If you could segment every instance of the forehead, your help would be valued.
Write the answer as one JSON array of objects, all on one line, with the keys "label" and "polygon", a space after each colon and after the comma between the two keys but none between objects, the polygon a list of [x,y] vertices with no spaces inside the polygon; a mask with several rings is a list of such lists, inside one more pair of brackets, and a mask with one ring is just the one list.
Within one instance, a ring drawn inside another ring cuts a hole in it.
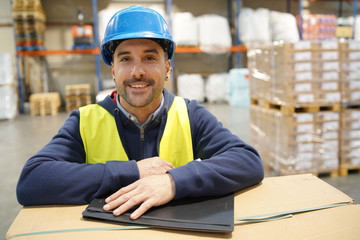
[{"label": "forehead", "polygon": [[146,50],[153,49],[157,50],[159,53],[163,52],[163,50],[161,46],[159,44],[152,40],[148,39],[129,39],[122,41],[117,47],[115,51],[121,51],[126,50],[128,51],[134,49],[138,49],[146,51]]}]

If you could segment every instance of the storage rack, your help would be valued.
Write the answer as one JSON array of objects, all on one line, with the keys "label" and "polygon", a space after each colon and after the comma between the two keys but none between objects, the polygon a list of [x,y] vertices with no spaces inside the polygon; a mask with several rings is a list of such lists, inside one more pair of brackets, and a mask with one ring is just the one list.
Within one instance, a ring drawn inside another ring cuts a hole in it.
[{"label": "storage rack", "polygon": [[[98,47],[92,49],[76,50],[54,50],[32,51],[19,51],[18,52],[16,48],[16,63],[17,77],[19,100],[19,107],[20,113],[24,113],[24,89],[23,82],[25,82],[26,74],[25,64],[24,64],[26,56],[40,56],[59,55],[78,54],[95,55],[95,65],[97,81],[97,90],[99,91],[102,89],[101,84],[100,61],[100,51]],[[99,41],[98,26],[98,17],[97,0],[92,0],[94,33],[94,41],[97,45]],[[21,61],[23,68],[22,67],[23,72],[21,74],[20,65],[20,61]],[[17,37],[14,29],[14,35],[15,43]],[[11,8],[13,4],[13,0],[11,0]]]},{"label": "storage rack", "polygon": [[[99,92],[102,88],[101,84],[100,61],[100,51],[98,47],[97,48],[84,50],[60,50],[28,51],[16,51],[16,64],[19,99],[20,113],[24,113],[24,99],[22,82],[24,81],[25,77],[25,68],[24,61],[25,56],[40,56],[57,55],[80,54],[86,54],[95,56],[95,61],[97,84],[97,89]],[[241,53],[247,51],[246,47],[241,45],[240,36],[238,32],[238,28],[236,26],[236,45],[231,48],[227,51],[238,54],[237,55],[236,67],[241,67]],[[94,33],[94,40],[96,44],[99,42],[98,25],[98,19],[97,0],[92,0]],[[179,46],[174,53],[200,53],[202,52],[199,47],[183,47]],[[302,39],[302,22],[303,0],[299,0],[299,31],[300,39]],[[167,13],[169,21],[170,28],[171,30],[172,4],[172,0],[164,0],[164,4],[166,4],[167,8]],[[236,0],[236,14],[235,18],[237,24],[240,13],[242,2],[241,0]],[[354,20],[356,17],[358,3],[357,5],[358,0],[345,0],[348,2],[353,2],[353,14]],[[229,15],[231,10],[232,0],[228,0],[228,7]],[[287,9],[290,10],[290,2],[294,0],[287,0]],[[23,64],[23,71],[21,75],[20,68],[20,60]],[[353,29],[355,29],[356,20],[353,24]],[[10,0],[12,6],[14,0]],[[14,36],[16,40],[16,35],[14,30]],[[341,4],[343,0],[340,0]]]}]

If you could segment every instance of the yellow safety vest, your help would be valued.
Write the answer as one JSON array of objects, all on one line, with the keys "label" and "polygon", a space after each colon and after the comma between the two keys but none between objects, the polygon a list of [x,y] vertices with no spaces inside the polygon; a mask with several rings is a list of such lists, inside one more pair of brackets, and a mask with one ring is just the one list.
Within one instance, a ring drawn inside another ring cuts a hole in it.
[{"label": "yellow safety vest", "polygon": [[[121,161],[128,161],[129,159],[127,155],[120,139],[115,121],[114,116],[98,104],[92,104],[80,108],[80,132],[86,154],[86,162],[93,164],[116,160]],[[176,167],[184,165],[194,159],[193,152],[190,125],[186,104],[184,99],[176,96],[168,112],[168,116],[163,135],[160,142],[159,151],[159,157],[170,162]]]}]

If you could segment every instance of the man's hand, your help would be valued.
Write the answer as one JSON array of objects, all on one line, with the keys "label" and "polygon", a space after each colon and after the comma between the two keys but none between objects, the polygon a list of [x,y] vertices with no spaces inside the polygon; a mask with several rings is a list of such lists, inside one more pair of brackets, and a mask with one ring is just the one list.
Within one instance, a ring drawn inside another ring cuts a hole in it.
[{"label": "man's hand", "polygon": [[138,167],[140,176],[140,179],[151,175],[157,175],[164,174],[169,170],[174,168],[173,164],[159,157],[154,157],[145,159],[142,160],[137,162]]},{"label": "man's hand", "polygon": [[114,216],[119,216],[135,206],[140,205],[131,215],[130,218],[134,220],[138,218],[142,215],[148,210],[152,207],[159,206],[167,203],[173,199],[175,195],[175,184],[171,174],[164,174],[160,175],[154,175],[145,177],[127,186],[120,189],[120,190],[113,194],[105,200],[106,204],[103,208],[107,211],[115,209],[113,212]]}]

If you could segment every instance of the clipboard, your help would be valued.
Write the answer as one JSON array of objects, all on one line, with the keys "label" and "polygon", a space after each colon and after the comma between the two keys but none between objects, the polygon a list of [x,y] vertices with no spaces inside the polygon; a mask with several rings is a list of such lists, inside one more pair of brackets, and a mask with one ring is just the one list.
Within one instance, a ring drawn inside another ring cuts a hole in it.
[{"label": "clipboard", "polygon": [[127,212],[119,216],[114,216],[111,211],[104,211],[105,199],[94,199],[82,213],[84,219],[115,222],[122,224],[131,224],[161,228],[172,229],[197,231],[216,232],[232,232],[234,228],[234,193],[218,197],[190,198],[172,201],[162,206],[152,208],[139,218],[136,220],[130,220],[130,214],[135,209],[131,209]]}]

